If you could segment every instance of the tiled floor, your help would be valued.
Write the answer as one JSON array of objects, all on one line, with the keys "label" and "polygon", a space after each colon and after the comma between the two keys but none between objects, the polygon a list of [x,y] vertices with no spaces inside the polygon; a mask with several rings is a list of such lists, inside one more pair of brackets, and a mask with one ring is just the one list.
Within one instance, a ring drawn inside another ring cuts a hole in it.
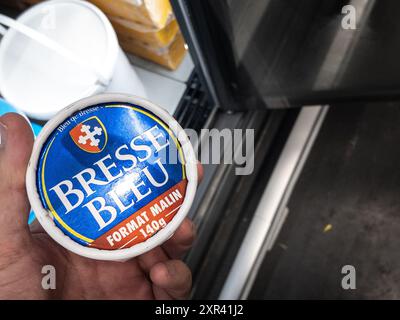
[{"label": "tiled floor", "polygon": [[[298,182],[289,205],[290,211],[288,218],[271,252],[266,257],[249,298],[286,299],[327,299],[382,298],[393,299],[400,297],[400,103],[392,103],[331,108],[308,160]],[[353,265],[356,270],[356,290],[344,290],[341,285],[342,277],[341,269],[345,265]]]}]

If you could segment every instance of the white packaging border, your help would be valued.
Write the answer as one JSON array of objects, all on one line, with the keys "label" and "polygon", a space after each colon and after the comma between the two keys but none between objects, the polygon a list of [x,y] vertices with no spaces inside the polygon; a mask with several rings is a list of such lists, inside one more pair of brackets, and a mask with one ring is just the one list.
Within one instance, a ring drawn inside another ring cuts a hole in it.
[{"label": "white packaging border", "polygon": [[[160,245],[169,239],[183,221],[187,214],[193,202],[197,187],[197,162],[194,150],[185,132],[175,119],[165,110],[153,103],[140,97],[121,94],[106,93],[82,99],[74,103],[57,113],[44,127],[36,139],[31,157],[29,163],[26,176],[26,184],[28,196],[33,210],[39,222],[48,234],[59,244],[69,250],[81,256],[98,260],[121,261],[125,261],[148,251]],[[135,245],[129,248],[114,250],[105,250],[88,247],[79,244],[63,233],[61,229],[56,226],[53,220],[51,213],[43,207],[37,188],[36,177],[37,165],[43,144],[46,142],[51,133],[66,119],[77,111],[93,106],[104,103],[117,103],[135,104],[149,110],[170,126],[170,128],[181,144],[185,159],[185,165],[188,183],[185,196],[182,205],[174,217],[166,226],[144,242]]]}]

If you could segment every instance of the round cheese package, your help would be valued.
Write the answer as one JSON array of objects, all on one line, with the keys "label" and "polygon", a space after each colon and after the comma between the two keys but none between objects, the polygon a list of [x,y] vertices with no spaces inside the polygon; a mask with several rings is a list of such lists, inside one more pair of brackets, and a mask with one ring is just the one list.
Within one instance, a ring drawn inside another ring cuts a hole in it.
[{"label": "round cheese package", "polygon": [[64,109],[48,122],[36,140],[27,172],[27,190],[29,199],[40,224],[53,239],[70,251],[93,259],[122,261],[144,253],[161,244],[171,237],[186,216],[193,201],[197,185],[197,169],[195,153],[185,132],[179,125],[166,111],[150,102],[141,98],[118,94],[103,94],[81,100]]}]

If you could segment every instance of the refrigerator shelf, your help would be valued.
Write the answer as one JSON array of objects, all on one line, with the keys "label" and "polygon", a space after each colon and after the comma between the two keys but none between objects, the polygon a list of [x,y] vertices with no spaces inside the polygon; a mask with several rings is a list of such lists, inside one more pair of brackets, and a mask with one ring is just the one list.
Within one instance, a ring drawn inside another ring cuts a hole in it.
[{"label": "refrigerator shelf", "polygon": [[206,92],[204,87],[200,81],[198,74],[194,70],[187,84],[186,89],[174,114],[175,119],[176,118],[183,128],[190,128],[196,130],[198,133],[203,127],[204,129],[206,123],[209,118],[214,107]]}]

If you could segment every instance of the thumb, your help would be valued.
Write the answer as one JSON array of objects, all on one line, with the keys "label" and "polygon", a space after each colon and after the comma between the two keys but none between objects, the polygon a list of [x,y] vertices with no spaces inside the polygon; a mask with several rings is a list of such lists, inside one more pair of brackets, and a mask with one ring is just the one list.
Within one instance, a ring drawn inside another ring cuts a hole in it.
[{"label": "thumb", "polygon": [[29,229],[27,224],[30,207],[25,188],[25,175],[33,144],[33,134],[29,124],[22,116],[15,113],[8,113],[0,118],[0,243],[16,244],[27,241],[30,236]]}]

